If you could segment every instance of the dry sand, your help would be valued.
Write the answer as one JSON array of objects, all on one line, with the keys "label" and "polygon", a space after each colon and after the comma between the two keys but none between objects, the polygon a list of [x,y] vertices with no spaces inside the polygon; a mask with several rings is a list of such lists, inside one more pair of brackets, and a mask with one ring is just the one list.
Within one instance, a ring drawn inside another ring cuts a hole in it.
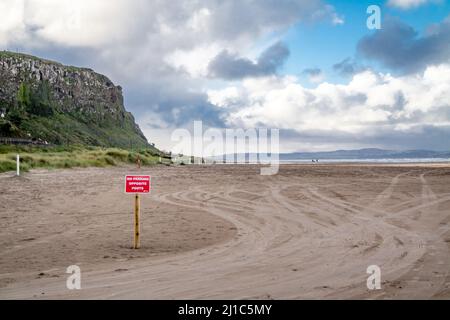
[{"label": "dry sand", "polygon": [[[450,164],[393,165],[318,164],[282,165],[279,174],[272,176],[259,176],[259,167],[251,165],[230,165],[155,167],[142,169],[140,173],[152,175],[153,193],[142,197],[142,249],[132,251],[133,197],[123,193],[124,174],[137,172],[132,168],[97,168],[47,171],[43,170],[33,171],[18,178],[9,173],[0,175],[0,298],[64,299],[97,298],[103,299],[244,298],[268,299],[331,298],[405,299],[424,298],[450,298]],[[67,290],[66,285],[66,267],[73,264],[79,265],[82,271],[81,290]],[[369,291],[366,286],[366,268],[373,264],[381,267],[382,290]]]}]

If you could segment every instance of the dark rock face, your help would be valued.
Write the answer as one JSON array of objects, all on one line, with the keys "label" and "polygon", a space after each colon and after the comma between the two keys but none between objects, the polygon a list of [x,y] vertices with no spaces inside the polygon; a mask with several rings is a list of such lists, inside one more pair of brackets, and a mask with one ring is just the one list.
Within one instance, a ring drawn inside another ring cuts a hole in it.
[{"label": "dark rock face", "polygon": [[[77,130],[82,131],[97,131],[95,127],[108,129],[108,133],[115,129],[119,129],[128,137],[118,140],[124,140],[116,146],[123,146],[127,139],[141,145],[147,145],[147,141],[139,128],[135,123],[132,115],[124,109],[123,103],[122,88],[113,84],[108,78],[89,69],[67,66],[54,62],[23,54],[19,54],[2,51],[0,55],[0,112],[5,109],[9,112],[14,111],[27,113],[20,108],[18,100],[19,91],[21,86],[26,86],[31,93],[39,90],[39,86],[45,83],[48,91],[51,107],[56,115],[68,117],[90,127],[94,127],[94,130]],[[95,137],[87,138],[85,142],[77,131],[77,139],[87,144],[114,145],[112,139],[101,134],[96,144]],[[24,116],[25,123],[30,120],[38,120],[33,116]],[[52,140],[54,133],[43,137]],[[32,131],[32,135],[39,134]],[[24,125],[25,129],[30,126]]]}]

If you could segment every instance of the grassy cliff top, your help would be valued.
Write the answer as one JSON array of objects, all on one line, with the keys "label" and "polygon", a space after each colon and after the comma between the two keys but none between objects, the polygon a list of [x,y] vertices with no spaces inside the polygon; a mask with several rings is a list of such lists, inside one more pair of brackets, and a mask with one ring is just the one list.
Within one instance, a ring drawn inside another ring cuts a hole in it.
[{"label": "grassy cliff top", "polygon": [[27,54],[23,53],[18,53],[10,51],[2,50],[4,51],[0,51],[0,58],[4,57],[8,58],[27,59],[35,60],[45,64],[50,64],[55,65],[75,71],[89,71],[94,72],[92,69],[83,67],[78,67],[69,65],[65,65],[61,63],[55,61],[42,58]]}]

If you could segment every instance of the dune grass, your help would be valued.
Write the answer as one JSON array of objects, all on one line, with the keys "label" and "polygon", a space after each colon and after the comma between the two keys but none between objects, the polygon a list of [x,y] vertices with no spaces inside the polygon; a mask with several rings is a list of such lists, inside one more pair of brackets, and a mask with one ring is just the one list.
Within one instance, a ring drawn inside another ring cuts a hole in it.
[{"label": "dune grass", "polygon": [[21,170],[26,171],[35,168],[45,168],[50,169],[80,167],[102,167],[111,166],[129,163],[135,165],[138,155],[143,166],[158,164],[160,160],[159,154],[156,154],[154,150],[144,149],[131,151],[122,149],[114,148],[89,147],[73,146],[69,147],[65,146],[46,147],[30,146],[10,146],[0,145],[0,172],[12,171],[16,170],[16,154],[20,154]]}]

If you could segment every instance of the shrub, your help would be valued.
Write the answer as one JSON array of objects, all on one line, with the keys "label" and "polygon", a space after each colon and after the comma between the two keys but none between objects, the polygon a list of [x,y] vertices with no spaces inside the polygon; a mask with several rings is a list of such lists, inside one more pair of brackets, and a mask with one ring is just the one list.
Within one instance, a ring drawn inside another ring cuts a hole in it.
[{"label": "shrub", "polygon": [[116,164],[113,158],[109,156],[105,156],[105,158],[104,158],[106,163],[109,165],[114,165],[112,166],[116,165]]},{"label": "shrub", "polygon": [[125,150],[113,149],[106,152],[106,155],[111,156],[111,157],[119,159],[121,161],[127,161],[129,155],[128,151]]},{"label": "shrub", "polygon": [[0,172],[12,171],[16,170],[16,163],[14,161],[6,160],[0,160]]}]

